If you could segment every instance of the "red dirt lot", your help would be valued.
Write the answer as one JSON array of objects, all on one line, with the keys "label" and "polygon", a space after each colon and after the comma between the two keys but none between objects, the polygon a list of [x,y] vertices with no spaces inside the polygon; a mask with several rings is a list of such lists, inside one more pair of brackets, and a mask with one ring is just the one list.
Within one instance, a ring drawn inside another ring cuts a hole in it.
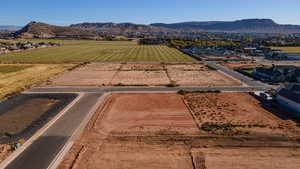
[{"label": "red dirt lot", "polygon": [[194,94],[187,94],[184,99],[191,109],[195,117],[198,121],[198,125],[201,127],[203,124],[207,123],[220,125],[224,124],[243,125],[237,128],[242,131],[247,131],[256,133],[273,134],[287,135],[291,134],[288,129],[295,128],[295,123],[288,121],[281,120],[270,112],[261,107],[260,102],[252,96],[247,93],[198,93]]},{"label": "red dirt lot", "polygon": [[179,132],[197,132],[198,130],[196,124],[193,119],[180,96],[176,94],[116,94],[111,97],[112,100],[109,107],[104,111],[103,116],[97,123],[94,128],[97,130],[107,133],[116,132],[149,131],[158,131],[166,129],[170,129],[175,130]]},{"label": "red dirt lot", "polygon": [[[190,94],[183,96],[175,94],[141,94],[113,94],[108,97],[104,105],[100,107],[89,123],[80,139],[76,141],[74,145],[61,164],[58,169],[171,169],[281,169],[298,169],[300,164],[299,158],[300,156],[299,143],[293,139],[289,140],[284,137],[268,137],[268,135],[245,138],[236,136],[220,136],[203,132],[197,127],[197,123],[201,120],[213,120],[217,116],[212,113],[208,113],[213,117],[206,116],[202,119],[194,120],[195,112],[190,112],[184,101],[188,101],[191,110],[206,110],[222,106],[227,107],[224,112],[216,113],[218,115],[223,115],[224,122],[231,121],[262,123],[277,125],[277,120],[270,117],[263,112],[250,97],[244,93],[198,94]],[[241,107],[234,104],[232,102],[240,103]],[[205,98],[211,99],[208,103]],[[215,100],[220,98],[222,102]],[[231,114],[231,109],[235,109]],[[245,101],[250,103],[248,106]]]},{"label": "red dirt lot", "polygon": [[191,115],[183,102],[182,97],[176,94],[112,94],[103,110],[98,112],[99,114],[95,116],[93,120],[81,139],[74,147],[59,168],[85,169],[86,168],[104,168],[108,169],[123,168],[139,169],[143,168],[150,169],[164,169],[168,168],[181,169],[192,169],[192,164],[189,152],[184,146],[178,145],[170,145],[170,146],[146,144],[142,142],[134,142],[116,139],[114,137],[122,135],[123,136],[139,135],[144,136],[151,135],[174,134],[188,134],[186,133],[195,134],[199,131]]},{"label": "red dirt lot", "polygon": [[[202,149],[195,150],[199,152],[205,156],[205,164],[207,169],[300,169],[300,153],[299,149],[285,148],[247,148],[241,149],[243,148],[202,148]],[[193,154],[198,154],[194,152]]]}]

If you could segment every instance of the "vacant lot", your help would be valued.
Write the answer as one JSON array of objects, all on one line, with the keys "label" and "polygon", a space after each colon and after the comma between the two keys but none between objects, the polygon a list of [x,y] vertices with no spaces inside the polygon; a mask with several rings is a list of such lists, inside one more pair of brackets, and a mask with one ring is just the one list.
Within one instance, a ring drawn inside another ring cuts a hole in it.
[{"label": "vacant lot", "polygon": [[191,57],[186,55],[175,49],[164,46],[140,46],[135,43],[137,42],[116,42],[94,41],[69,41],[52,41],[61,44],[63,46],[40,49],[38,49],[0,55],[0,63],[70,63],[93,62],[189,62],[196,60]]},{"label": "vacant lot", "polygon": [[[238,169],[242,168],[247,169],[294,169],[299,168],[300,163],[298,159],[300,152],[296,146],[300,143],[292,141],[283,141],[285,137],[275,138],[268,138],[268,135],[246,138],[230,136],[218,136],[200,131],[191,113],[184,102],[187,96],[182,96],[175,94],[113,94],[107,98],[105,105],[99,109],[97,113],[92,118],[80,139],[76,142],[59,167],[61,169],[86,169],[90,168],[97,169],[103,168],[112,169],[128,168],[133,169],[211,169],[234,168]],[[276,123],[276,119],[265,117],[264,112],[259,115],[258,111],[253,113],[253,117],[247,111],[245,119],[255,120],[257,118],[262,119],[269,123]],[[236,114],[237,116],[236,120],[241,119],[241,115]],[[201,103],[197,102],[198,107],[204,106]],[[235,116],[228,116],[235,121]],[[241,102],[244,107],[244,99]],[[195,97],[191,100],[198,100]],[[233,95],[227,95],[228,98]],[[244,95],[240,95],[243,99]]]},{"label": "vacant lot", "polygon": [[245,149],[239,148],[202,148],[204,149],[199,149],[195,152],[192,153],[196,155],[200,154],[201,156],[205,155],[205,163],[207,169],[295,169],[300,168],[300,163],[299,161],[300,153],[299,149],[285,148],[243,148]]},{"label": "vacant lot", "polygon": [[281,50],[284,52],[299,53],[300,53],[300,47],[272,47],[272,49]]},{"label": "vacant lot", "polygon": [[173,81],[177,84],[183,86],[240,86],[241,84],[240,82],[236,81],[229,77],[215,70],[210,69],[204,65],[198,64],[185,65],[181,64],[183,65],[166,65],[168,75],[169,75],[171,81]]},{"label": "vacant lot", "polygon": [[[145,168],[149,169],[154,168],[163,169],[167,168],[182,169],[190,169],[192,164],[188,149],[184,146],[176,145],[168,147],[163,145],[155,144],[146,144],[142,142],[138,143],[134,141],[121,141],[110,138],[113,136],[129,136],[133,135],[148,136],[154,135],[198,133],[198,129],[183,101],[180,95],[172,94],[114,94],[109,99],[105,107],[99,111],[90,124],[89,129],[85,132],[84,136],[73,149],[62,164],[60,168],[66,168],[73,167],[74,169],[97,168],[105,168],[109,169],[116,168],[127,168],[136,169]],[[77,154],[81,158],[74,159],[73,157]]]},{"label": "vacant lot", "polygon": [[238,86],[242,84],[236,81],[217,71],[208,69],[205,65],[201,64],[153,64],[137,63],[110,64],[92,63],[80,68],[64,74],[56,79],[52,80],[52,85],[65,86],[135,86],[158,86],[167,85],[173,83],[184,86]]},{"label": "vacant lot", "polygon": [[58,74],[74,66],[75,65],[65,64],[55,65],[51,64],[45,65],[38,64],[40,65],[25,65],[16,64],[12,65],[0,65],[0,100],[4,99],[7,96],[11,94],[19,92],[35,84],[37,84],[41,83]]},{"label": "vacant lot", "polygon": [[199,127],[203,129],[204,131],[211,132],[215,134],[230,134],[261,134],[259,133],[270,134],[287,135],[292,134],[287,131],[288,130],[295,127],[295,124],[289,121],[285,121],[280,119],[274,115],[270,112],[261,107],[260,102],[250,95],[246,93],[196,93],[185,95],[185,100],[191,109],[195,118],[197,119]]}]

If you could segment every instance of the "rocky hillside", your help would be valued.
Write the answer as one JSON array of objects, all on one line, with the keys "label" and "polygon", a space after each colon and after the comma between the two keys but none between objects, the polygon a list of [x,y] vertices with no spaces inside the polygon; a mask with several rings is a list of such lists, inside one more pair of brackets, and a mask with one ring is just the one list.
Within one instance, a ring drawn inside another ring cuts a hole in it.
[{"label": "rocky hillside", "polygon": [[20,30],[14,33],[15,36],[19,38],[55,38],[60,39],[58,38],[67,39],[95,39],[97,38],[97,34],[88,31],[70,27],[66,27],[50,25],[45,23],[35,22],[31,22]]},{"label": "rocky hillside", "polygon": [[219,21],[197,22],[187,22],[168,24],[160,23],[150,24],[153,26],[173,29],[180,30],[191,30],[208,31],[233,32],[246,32],[267,33],[300,33],[300,25],[284,25],[278,24],[272,20],[270,19],[244,19],[246,20],[228,21]]},{"label": "rocky hillside", "polygon": [[117,34],[132,33],[136,32],[145,33],[150,33],[169,32],[176,32],[175,30],[167,28],[161,27],[152,26],[139,24],[127,23],[85,23],[82,23],[78,24],[74,24],[69,27],[76,28],[91,31],[99,32],[104,33]]}]

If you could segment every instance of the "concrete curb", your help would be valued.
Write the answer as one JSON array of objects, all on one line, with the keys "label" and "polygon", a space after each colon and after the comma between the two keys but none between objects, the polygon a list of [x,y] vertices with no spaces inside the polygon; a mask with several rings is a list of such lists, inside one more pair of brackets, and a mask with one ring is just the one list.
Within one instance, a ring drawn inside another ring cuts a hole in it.
[{"label": "concrete curb", "polygon": [[[52,119],[47,123],[40,129],[29,139],[20,147],[6,158],[5,160],[0,163],[0,167],[1,169],[6,167],[15,159],[27,148],[36,140],[59,119],[74,105],[82,98],[84,94],[80,93],[76,93],[79,95],[70,103],[60,112]],[[49,94],[51,94],[50,92]]]}]

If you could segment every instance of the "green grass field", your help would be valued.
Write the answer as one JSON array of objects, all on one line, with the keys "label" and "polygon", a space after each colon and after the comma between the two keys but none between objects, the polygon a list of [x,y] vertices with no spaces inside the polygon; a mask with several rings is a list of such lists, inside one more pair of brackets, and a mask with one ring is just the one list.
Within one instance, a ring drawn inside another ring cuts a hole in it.
[{"label": "green grass field", "polygon": [[272,49],[278,50],[282,50],[283,52],[296,53],[300,53],[300,47],[272,47]]},{"label": "green grass field", "polygon": [[193,62],[197,60],[175,49],[164,46],[140,46],[135,42],[126,42],[121,41],[117,42],[107,41],[93,41],[71,40],[32,40],[35,42],[45,42],[50,41],[62,44],[62,46],[56,47],[47,48],[30,50],[0,55],[0,63],[69,63],[92,62]]}]

